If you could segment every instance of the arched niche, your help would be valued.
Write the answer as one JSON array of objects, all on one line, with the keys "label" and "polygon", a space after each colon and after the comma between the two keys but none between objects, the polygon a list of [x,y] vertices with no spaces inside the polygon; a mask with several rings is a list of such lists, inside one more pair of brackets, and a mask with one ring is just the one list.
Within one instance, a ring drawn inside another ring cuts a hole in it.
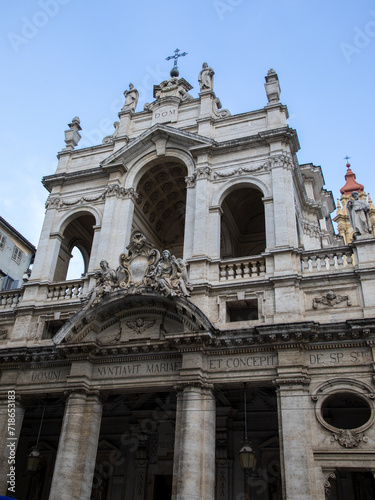
[{"label": "arched niche", "polygon": [[167,249],[178,258],[183,256],[186,206],[186,185],[185,178],[188,174],[188,169],[181,160],[171,157],[163,157],[163,159],[156,159],[145,165],[139,175],[135,188],[138,195],[135,205],[132,227],[134,231],[140,232],[160,250]]},{"label": "arched niche", "polygon": [[221,229],[221,258],[234,258],[259,254],[265,250],[266,246],[265,215],[264,207],[262,199],[263,195],[259,188],[249,185],[239,184],[227,192],[222,200],[221,206],[222,210]]},{"label": "arched niche", "polygon": [[94,235],[94,227],[96,224],[96,220],[93,214],[85,211],[81,211],[72,215],[66,220],[62,226],[60,233],[62,237],[58,258],[55,269],[54,281],[62,281],[66,280],[68,270],[73,248],[76,247],[80,252],[82,256],[84,264],[84,275],[88,270]]}]

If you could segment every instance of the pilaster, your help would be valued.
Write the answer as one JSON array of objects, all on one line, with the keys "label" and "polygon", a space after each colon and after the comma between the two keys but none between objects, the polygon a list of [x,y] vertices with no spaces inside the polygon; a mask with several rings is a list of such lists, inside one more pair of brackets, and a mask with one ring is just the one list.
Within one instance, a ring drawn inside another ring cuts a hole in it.
[{"label": "pilaster", "polygon": [[283,498],[290,500],[325,500],[316,484],[314,461],[312,446],[309,405],[309,388],[310,380],[303,375],[296,373],[292,375],[279,377],[275,382],[277,389],[278,407],[279,429],[283,483]]},{"label": "pilaster", "polygon": [[179,388],[182,392],[177,401],[177,416],[180,423],[176,422],[175,460],[174,469],[173,500],[215,500],[215,428],[216,414],[215,401],[212,389],[198,384],[188,384]]},{"label": "pilaster", "polygon": [[87,500],[91,499],[91,493],[97,450],[102,414],[102,402],[98,393],[89,393],[83,390],[75,390],[68,398],[66,405],[52,482],[49,500]]}]

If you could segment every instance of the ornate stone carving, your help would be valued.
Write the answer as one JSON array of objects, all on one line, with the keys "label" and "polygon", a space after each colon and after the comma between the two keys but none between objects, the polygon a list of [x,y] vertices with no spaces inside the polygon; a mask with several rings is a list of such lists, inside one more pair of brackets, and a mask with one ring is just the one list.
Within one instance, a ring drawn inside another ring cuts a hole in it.
[{"label": "ornate stone carving", "polygon": [[332,479],[336,479],[336,475],[334,471],[324,471],[324,482],[325,494],[328,496],[330,493],[331,488],[331,484],[330,480]]},{"label": "ornate stone carving", "polygon": [[353,448],[358,446],[362,441],[366,443],[368,440],[364,433],[358,433],[353,430],[349,429],[341,429],[336,434],[336,432],[332,434],[331,441],[334,442],[335,440],[339,442],[340,445],[346,448]]},{"label": "ornate stone carving", "polygon": [[105,196],[115,196],[118,198],[132,198],[134,202],[139,196],[139,194],[133,189],[135,188],[125,188],[120,186],[116,184],[117,185],[112,185],[107,187],[105,192]]},{"label": "ornate stone carving", "polygon": [[[128,247],[128,254],[124,253],[120,255],[120,265],[116,271],[110,268],[106,261],[102,260],[100,264],[101,270],[95,276],[97,282],[84,301],[86,308],[93,306],[101,300],[106,295],[115,291],[124,291],[128,294],[141,294],[153,292],[157,292],[165,296],[189,296],[192,288],[188,281],[186,265],[183,260],[172,255],[168,250],[163,250],[161,257],[159,251],[150,243],[142,233],[136,233]],[[127,325],[138,333],[152,326],[138,319],[133,326]]]},{"label": "ornate stone carving", "polygon": [[106,187],[102,193],[89,196],[81,196],[80,198],[68,199],[62,199],[58,197],[53,197],[49,196],[46,202],[45,207],[46,209],[57,208],[61,208],[68,207],[81,204],[90,203],[101,201],[105,200],[107,196],[114,196],[125,199],[128,198],[132,198],[134,202],[139,196],[137,192],[132,188],[125,188],[117,184],[115,185],[111,185]]},{"label": "ornate stone carving", "polygon": [[[192,89],[192,86],[182,78],[180,79],[177,77],[173,77],[169,79],[162,82],[158,85],[154,86],[154,97],[158,100],[162,98],[169,97],[177,97],[184,101],[193,99],[193,97],[187,92]],[[146,111],[147,110],[151,110],[152,104],[146,103],[144,107]]]},{"label": "ornate stone carving", "polygon": [[198,76],[198,81],[200,86],[200,90],[201,92],[207,90],[213,90],[213,82],[214,70],[210,67],[208,67],[208,65],[205,61],[202,66],[202,70],[200,72]]},{"label": "ornate stone carving", "polygon": [[200,167],[196,168],[195,175],[196,175],[196,179],[207,178],[208,180],[211,176],[211,171],[210,167],[206,167]]},{"label": "ornate stone carving", "polygon": [[191,176],[189,176],[185,177],[185,181],[187,185],[187,188],[193,188],[195,187],[196,179],[196,175],[194,174]]},{"label": "ornate stone carving", "polygon": [[153,326],[155,322],[154,320],[148,321],[141,318],[138,319],[134,321],[127,322],[126,325],[137,334],[141,334],[145,331]]},{"label": "ornate stone carving", "polygon": [[215,115],[220,118],[224,118],[230,116],[232,115],[228,109],[222,109],[221,110],[222,106],[221,102],[219,98],[215,98],[214,101],[214,109],[213,107],[214,113]]},{"label": "ornate stone carving", "polygon": [[125,99],[125,103],[122,109],[122,111],[130,111],[134,112],[138,103],[139,93],[132,83],[129,84],[129,89],[124,92]]},{"label": "ornate stone carving", "polygon": [[261,170],[265,170],[265,171],[269,170],[270,166],[269,161],[265,162],[260,165],[252,167],[239,167],[234,169],[222,171],[220,172],[214,172],[213,177],[214,179],[219,178],[225,178],[237,175],[241,175],[244,173],[253,173]]},{"label": "ornate stone carving", "polygon": [[113,123],[115,130],[112,135],[109,135],[103,138],[102,143],[105,144],[113,144],[114,140],[114,138],[118,135],[120,122],[117,121]]},{"label": "ornate stone carving", "polygon": [[193,289],[188,283],[186,265],[182,259],[176,259],[168,250],[164,250],[160,259],[154,271],[151,276],[156,283],[153,287],[159,290],[164,296],[190,296],[189,292]]},{"label": "ornate stone carving", "polygon": [[7,330],[5,329],[0,329],[0,340],[5,340],[7,337]]},{"label": "ornate stone carving", "polygon": [[354,191],[352,193],[352,198],[348,200],[347,206],[347,210],[349,218],[350,223],[353,229],[353,239],[355,239],[359,236],[365,236],[370,237],[372,230],[371,223],[369,217],[370,206],[364,201],[360,200],[358,192]]},{"label": "ornate stone carving", "polygon": [[340,295],[336,294],[332,291],[329,291],[326,295],[318,297],[313,298],[313,308],[316,309],[318,308],[318,304],[320,304],[332,307],[335,305],[345,301],[347,306],[351,306],[352,304],[348,295]]},{"label": "ornate stone carving", "polygon": [[291,170],[294,166],[293,158],[291,156],[282,154],[281,155],[277,155],[272,157],[269,159],[271,169],[273,167],[285,167]]},{"label": "ornate stone carving", "polygon": [[118,280],[115,271],[109,267],[108,262],[103,259],[100,263],[101,270],[94,275],[96,282],[95,287],[91,291],[87,297],[88,301],[86,308],[94,305],[102,299],[104,295],[109,294],[112,290],[118,286]]}]

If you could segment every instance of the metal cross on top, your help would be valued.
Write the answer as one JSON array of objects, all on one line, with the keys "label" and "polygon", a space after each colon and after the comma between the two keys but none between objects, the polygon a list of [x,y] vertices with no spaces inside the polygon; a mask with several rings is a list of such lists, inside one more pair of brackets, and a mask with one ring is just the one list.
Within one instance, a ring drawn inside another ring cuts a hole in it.
[{"label": "metal cross on top", "polygon": [[173,52],[176,53],[172,56],[169,56],[165,59],[167,60],[174,59],[174,64],[172,69],[170,73],[172,77],[180,75],[177,67],[177,61],[179,57],[186,56],[188,52],[184,52],[179,54],[179,50],[178,48]]},{"label": "metal cross on top", "polygon": [[352,157],[349,157],[348,155],[344,157],[345,161],[346,159],[348,163],[348,160]]}]

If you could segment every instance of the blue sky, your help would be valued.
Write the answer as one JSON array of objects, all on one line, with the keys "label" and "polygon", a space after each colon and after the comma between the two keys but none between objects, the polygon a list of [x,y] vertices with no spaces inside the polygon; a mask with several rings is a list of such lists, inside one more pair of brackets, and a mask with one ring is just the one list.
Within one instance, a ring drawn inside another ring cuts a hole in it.
[{"label": "blue sky", "polygon": [[141,112],[144,103],[152,101],[152,86],[168,77],[171,64],[164,59],[177,48],[189,54],[179,62],[180,75],[193,85],[192,95],[197,96],[199,87],[197,77],[204,60],[215,70],[215,92],[224,106],[234,114],[261,108],[267,103],[263,79],[271,67],[277,71],[282,89],[281,100],[290,109],[289,125],[297,130],[301,146],[298,156],[300,163],[310,162],[322,166],[327,188],[338,198],[346,170],[344,158],[347,154],[358,179],[375,198],[375,180],[372,172],[375,112],[374,86],[375,66],[375,1],[365,0],[304,0],[192,0],[188,1],[172,0],[130,2],[115,0],[19,0],[15,2],[4,2],[0,21],[2,73],[0,84],[1,113],[0,154],[0,214],[33,243],[37,244],[44,215],[44,204],[48,194],[40,183],[42,176],[54,173],[57,164],[56,153],[64,147],[64,131],[74,115],[80,116],[83,136],[80,147],[97,143],[112,131],[123,102],[123,92],[131,81],[141,93],[137,109]]}]

